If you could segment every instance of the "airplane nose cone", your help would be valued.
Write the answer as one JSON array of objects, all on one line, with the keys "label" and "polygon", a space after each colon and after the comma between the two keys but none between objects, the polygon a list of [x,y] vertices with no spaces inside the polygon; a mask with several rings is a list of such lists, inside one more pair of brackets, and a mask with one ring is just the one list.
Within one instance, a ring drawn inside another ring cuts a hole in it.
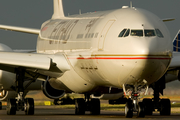
[{"label": "airplane nose cone", "polygon": [[133,45],[134,51],[135,51],[140,54],[149,55],[169,55],[169,54],[172,50],[171,51],[171,47],[169,47],[169,45],[165,40],[157,39],[156,37],[154,38],[148,38],[140,39],[136,39],[133,44],[135,45]]}]

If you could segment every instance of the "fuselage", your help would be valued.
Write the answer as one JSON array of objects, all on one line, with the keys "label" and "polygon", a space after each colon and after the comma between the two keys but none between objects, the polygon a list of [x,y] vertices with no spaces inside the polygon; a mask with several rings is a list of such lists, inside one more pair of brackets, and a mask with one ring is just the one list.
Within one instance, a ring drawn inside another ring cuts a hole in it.
[{"label": "fuselage", "polygon": [[100,86],[122,88],[123,85],[133,85],[137,84],[142,85],[146,84],[148,85],[156,81],[164,75],[167,70],[171,60],[172,54],[172,44],[169,32],[163,22],[155,15],[143,9],[131,8],[122,8],[122,9],[100,12],[95,12],[71,16],[60,19],[52,19],[47,21],[42,25],[41,32],[38,38],[37,47],[37,52],[39,53],[54,54],[59,52],[64,53],[71,68],[71,70],[66,72],[63,76],[58,75],[58,73],[50,75],[53,79],[54,86],[59,89],[62,89],[80,93],[91,91]]}]

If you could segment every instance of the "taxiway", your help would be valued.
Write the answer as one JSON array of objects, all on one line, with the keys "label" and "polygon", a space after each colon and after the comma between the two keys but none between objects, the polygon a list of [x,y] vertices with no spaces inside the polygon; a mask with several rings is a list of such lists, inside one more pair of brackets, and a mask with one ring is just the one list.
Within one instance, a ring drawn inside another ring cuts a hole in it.
[{"label": "taxiway", "polygon": [[125,120],[138,119],[150,119],[157,120],[161,119],[166,120],[179,120],[180,116],[180,113],[174,113],[170,116],[161,116],[157,113],[155,113],[151,116],[147,116],[144,118],[137,118],[136,114],[135,113],[133,118],[125,118],[124,113],[125,112],[119,111],[106,111],[102,110],[101,113],[101,115],[89,115],[91,114],[87,112],[86,115],[75,115],[74,110],[75,109],[67,109],[57,108],[57,106],[35,106],[35,115],[25,115],[23,111],[18,111],[16,115],[8,115],[6,114],[6,110],[5,106],[3,106],[3,110],[0,110],[0,120],[80,120],[78,119],[83,120],[118,120],[122,119],[120,120],[127,119]]}]

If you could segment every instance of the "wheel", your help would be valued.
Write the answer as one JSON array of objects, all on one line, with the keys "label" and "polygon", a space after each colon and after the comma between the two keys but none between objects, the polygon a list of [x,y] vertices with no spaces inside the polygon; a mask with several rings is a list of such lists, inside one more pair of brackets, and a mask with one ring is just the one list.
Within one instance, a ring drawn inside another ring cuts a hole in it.
[{"label": "wheel", "polygon": [[76,99],[75,102],[75,114],[78,115],[84,115],[85,113],[85,100],[81,98],[80,99]]},{"label": "wheel", "polygon": [[169,99],[161,99],[160,104],[160,115],[170,115],[171,113],[171,103]]},{"label": "wheel", "polygon": [[153,113],[153,104],[152,99],[143,99],[144,108],[145,114],[146,115],[152,115]]},{"label": "wheel", "polygon": [[144,105],[143,102],[139,102],[138,105],[138,117],[145,117]]},{"label": "wheel", "polygon": [[2,102],[0,102],[0,110],[2,110]]},{"label": "wheel", "polygon": [[16,99],[8,99],[7,104],[7,115],[15,115],[16,113],[17,107],[16,103]]},{"label": "wheel", "polygon": [[33,98],[26,98],[25,101],[25,114],[28,115],[34,115],[34,102]]},{"label": "wheel", "polygon": [[132,100],[128,99],[125,106],[125,117],[128,118],[132,118],[133,116],[133,105]]},{"label": "wheel", "polygon": [[93,116],[94,115],[100,115],[100,100],[98,99],[91,99],[91,104],[90,108],[91,106],[90,111]]}]

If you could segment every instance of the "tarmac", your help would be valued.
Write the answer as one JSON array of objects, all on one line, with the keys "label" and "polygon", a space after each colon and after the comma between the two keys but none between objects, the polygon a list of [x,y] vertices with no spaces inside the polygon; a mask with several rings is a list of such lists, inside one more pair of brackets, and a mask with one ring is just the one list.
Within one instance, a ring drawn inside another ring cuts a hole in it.
[{"label": "tarmac", "polygon": [[87,111],[85,115],[75,115],[75,113],[74,109],[70,109],[58,108],[55,106],[35,106],[35,114],[33,115],[25,115],[24,111],[17,111],[17,114],[15,115],[7,115],[6,112],[6,108],[4,105],[2,110],[0,110],[0,120],[123,120],[140,119],[145,120],[149,119],[158,120],[162,119],[165,120],[179,120],[180,118],[180,113],[172,113],[172,115],[170,116],[161,116],[157,113],[153,113],[153,115],[151,116],[147,116],[144,118],[138,118],[136,114],[134,114],[133,118],[125,118],[124,113],[123,111],[109,111],[101,110],[101,115],[90,115],[89,111],[88,113]]}]

